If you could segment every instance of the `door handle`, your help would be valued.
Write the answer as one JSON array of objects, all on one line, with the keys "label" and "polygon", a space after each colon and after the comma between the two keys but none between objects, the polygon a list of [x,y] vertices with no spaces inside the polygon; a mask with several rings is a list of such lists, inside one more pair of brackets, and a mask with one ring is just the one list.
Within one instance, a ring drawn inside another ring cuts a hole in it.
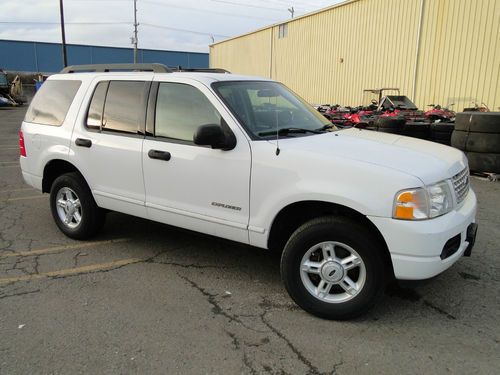
[{"label": "door handle", "polygon": [[153,159],[157,159],[161,160],[168,161],[171,159],[171,155],[170,152],[164,151],[155,150],[151,149],[153,150],[149,150],[148,154],[149,158]]},{"label": "door handle", "polygon": [[77,138],[75,141],[75,143],[77,146],[90,148],[92,144],[92,141],[89,139]]}]

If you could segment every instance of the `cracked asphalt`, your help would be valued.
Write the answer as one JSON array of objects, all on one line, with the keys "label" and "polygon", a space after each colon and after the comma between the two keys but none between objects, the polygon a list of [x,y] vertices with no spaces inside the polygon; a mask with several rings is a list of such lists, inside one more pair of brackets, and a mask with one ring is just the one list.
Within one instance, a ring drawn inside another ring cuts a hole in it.
[{"label": "cracked asphalt", "polygon": [[473,178],[472,184],[478,196],[480,209],[478,214],[479,232],[472,258],[464,258],[442,275],[409,288],[393,287],[388,291],[379,305],[367,315],[354,321],[340,322],[321,320],[302,311],[288,297],[280,281],[278,255],[262,250],[209,237],[117,213],[109,213],[103,233],[90,242],[72,241],[59,232],[51,217],[47,197],[23,184],[18,161],[17,133],[26,108],[0,110],[0,374],[152,373],[173,374],[389,374],[413,373],[497,374],[499,370],[500,308],[499,246],[500,240],[500,184]]}]

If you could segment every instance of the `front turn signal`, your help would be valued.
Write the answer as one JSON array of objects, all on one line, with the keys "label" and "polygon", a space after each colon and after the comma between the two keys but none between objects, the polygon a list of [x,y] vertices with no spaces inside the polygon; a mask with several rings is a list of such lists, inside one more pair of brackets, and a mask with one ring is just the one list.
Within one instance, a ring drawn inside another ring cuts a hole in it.
[{"label": "front turn signal", "polygon": [[394,205],[393,218],[403,220],[420,220],[428,218],[428,201],[426,191],[422,188],[417,188],[415,189],[401,191],[396,195]]}]

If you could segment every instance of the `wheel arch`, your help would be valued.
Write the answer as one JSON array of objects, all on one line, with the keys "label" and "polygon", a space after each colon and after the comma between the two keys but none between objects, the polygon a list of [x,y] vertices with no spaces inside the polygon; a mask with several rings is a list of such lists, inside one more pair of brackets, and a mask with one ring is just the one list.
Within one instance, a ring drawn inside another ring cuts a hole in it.
[{"label": "wheel arch", "polygon": [[42,192],[46,193],[50,193],[50,190],[55,179],[64,174],[72,172],[76,172],[86,181],[82,174],[78,169],[78,168],[71,163],[65,160],[59,159],[53,159],[46,163],[43,171],[42,186]]},{"label": "wheel arch", "polygon": [[395,276],[389,250],[386,242],[381,233],[372,221],[367,217],[361,213],[347,206],[329,202],[311,200],[309,201],[301,201],[292,203],[281,209],[275,217],[271,226],[267,244],[269,249],[281,252],[294,231],[306,222],[315,218],[326,216],[341,216],[350,218],[355,220],[368,229],[374,236],[381,246],[383,259],[391,273],[391,276]]}]

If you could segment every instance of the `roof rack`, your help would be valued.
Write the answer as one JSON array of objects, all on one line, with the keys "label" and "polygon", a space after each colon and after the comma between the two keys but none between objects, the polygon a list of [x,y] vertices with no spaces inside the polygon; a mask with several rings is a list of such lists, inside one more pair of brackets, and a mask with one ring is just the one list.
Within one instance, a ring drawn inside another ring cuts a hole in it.
[{"label": "roof rack", "polygon": [[231,72],[227,70],[220,68],[184,68],[180,66],[173,68],[173,71],[178,72],[196,72],[215,73],[219,73],[230,74]]},{"label": "roof rack", "polygon": [[140,63],[136,64],[99,64],[77,65],[69,66],[63,69],[60,73],[66,73],[89,72],[100,72],[123,71],[151,71],[157,73],[171,73],[173,70],[162,64],[154,63]]}]

